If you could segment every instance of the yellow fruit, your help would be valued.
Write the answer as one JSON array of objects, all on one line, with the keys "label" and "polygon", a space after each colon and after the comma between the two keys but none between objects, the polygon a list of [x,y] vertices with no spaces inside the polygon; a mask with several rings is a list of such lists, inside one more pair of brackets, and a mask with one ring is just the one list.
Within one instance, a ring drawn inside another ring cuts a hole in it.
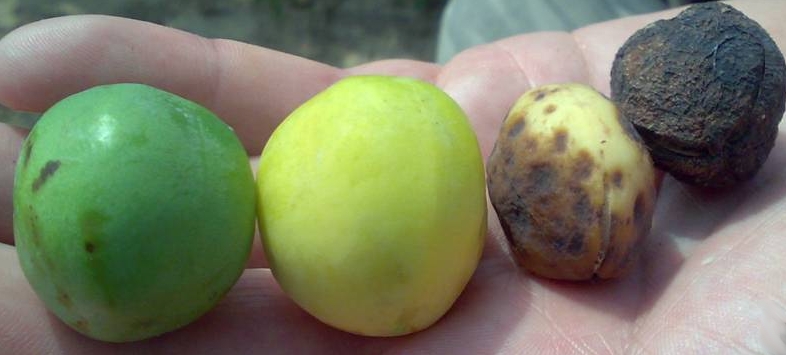
[{"label": "yellow fruit", "polygon": [[432,85],[415,79],[377,76],[362,76],[343,79],[299,107],[275,131],[262,152],[258,174],[258,218],[263,243],[273,274],[285,292],[304,309],[325,323],[352,333],[376,336],[396,336],[424,329],[439,319],[452,305],[465,286],[478,263],[486,228],[484,169],[476,137],[464,113],[446,94]]},{"label": "yellow fruit", "polygon": [[639,245],[649,231],[655,203],[654,169],[648,153],[632,126],[618,111],[612,102],[590,87],[578,84],[546,85],[525,93],[514,105],[504,122],[488,162],[490,198],[514,253],[521,266],[538,275],[550,278],[575,280],[614,277],[622,275],[636,259]]}]

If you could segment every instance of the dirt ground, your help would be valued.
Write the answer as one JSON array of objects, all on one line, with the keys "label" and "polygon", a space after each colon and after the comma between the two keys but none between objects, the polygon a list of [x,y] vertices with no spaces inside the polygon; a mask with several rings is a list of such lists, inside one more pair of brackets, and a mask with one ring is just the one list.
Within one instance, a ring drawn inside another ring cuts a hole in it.
[{"label": "dirt ground", "polygon": [[[433,61],[436,48],[436,37],[440,16],[446,0],[384,0],[376,1],[354,0],[97,0],[73,0],[61,1],[39,0],[0,0],[0,36],[20,26],[41,19],[58,16],[91,13],[114,15],[144,20],[185,30],[209,37],[227,38],[255,44],[301,56],[337,66],[346,67],[378,59],[403,58]],[[29,119],[29,115],[17,114],[4,109],[0,111],[0,122],[16,122]]]}]

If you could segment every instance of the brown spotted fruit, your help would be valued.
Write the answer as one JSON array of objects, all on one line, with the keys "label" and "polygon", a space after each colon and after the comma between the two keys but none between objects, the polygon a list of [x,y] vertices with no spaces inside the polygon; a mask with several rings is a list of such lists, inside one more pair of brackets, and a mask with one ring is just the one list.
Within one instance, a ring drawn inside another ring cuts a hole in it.
[{"label": "brown spotted fruit", "polygon": [[521,266],[537,275],[555,279],[576,280],[613,278],[622,275],[634,261],[642,240],[649,232],[656,196],[654,168],[647,151],[631,124],[620,114],[615,105],[593,88],[580,84],[559,84],[540,87],[527,92],[517,100],[505,120],[487,164],[489,194],[515,258]]},{"label": "brown spotted fruit", "polygon": [[114,342],[144,339],[182,327],[208,311],[235,282],[245,267],[254,233],[255,211],[255,185],[246,153],[231,128],[203,107],[169,93],[140,84],[116,84],[95,87],[62,100],[45,113],[32,130],[24,143],[17,165],[14,189],[14,228],[17,251],[22,268],[34,291],[50,310],[66,324],[92,338]]}]

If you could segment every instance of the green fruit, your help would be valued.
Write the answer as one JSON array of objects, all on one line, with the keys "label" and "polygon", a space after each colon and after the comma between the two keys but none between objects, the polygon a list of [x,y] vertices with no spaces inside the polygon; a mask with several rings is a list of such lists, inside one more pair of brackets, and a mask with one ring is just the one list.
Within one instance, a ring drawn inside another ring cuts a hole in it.
[{"label": "green fruit", "polygon": [[297,108],[274,132],[262,154],[257,178],[259,222],[264,246],[272,272],[285,292],[304,309],[325,323],[352,333],[376,336],[394,336],[418,331],[434,323],[450,308],[467,283],[478,263],[486,230],[486,210],[484,168],[476,137],[464,113],[446,94],[432,85],[414,79],[372,76],[345,78]]},{"label": "green fruit", "polygon": [[255,187],[245,151],[231,129],[205,108],[172,94],[139,84],[116,84],[96,87],[64,99],[45,113],[26,139],[17,166],[14,190],[14,226],[17,249],[23,271],[35,291],[49,309],[68,325],[92,338],[115,342],[144,339],[184,326],[209,310],[235,282],[244,269],[253,239],[255,215]]}]

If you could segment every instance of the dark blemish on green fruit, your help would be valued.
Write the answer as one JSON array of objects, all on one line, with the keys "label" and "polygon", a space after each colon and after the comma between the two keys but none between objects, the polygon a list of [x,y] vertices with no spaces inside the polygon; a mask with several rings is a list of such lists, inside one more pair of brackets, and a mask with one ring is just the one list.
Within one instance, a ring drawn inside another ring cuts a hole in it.
[{"label": "dark blemish on green fruit", "polygon": [[84,248],[86,252],[93,253],[96,249],[99,241],[103,232],[104,226],[109,218],[103,213],[94,209],[89,209],[80,215],[79,221],[84,241]]},{"label": "dark blemish on green fruit", "polygon": [[40,247],[41,243],[41,238],[38,225],[38,217],[32,205],[28,205],[29,213],[28,218],[28,222],[30,230],[30,235],[32,243],[37,247]]},{"label": "dark blemish on green fruit", "polygon": [[41,169],[38,177],[34,180],[32,184],[32,188],[33,192],[37,192],[41,187],[59,168],[62,163],[58,160],[49,160]]},{"label": "dark blemish on green fruit", "polygon": [[116,289],[110,285],[114,282],[108,278],[106,261],[100,252],[106,231],[105,230],[106,224],[110,219],[108,215],[94,208],[87,208],[78,218],[79,225],[82,233],[83,245],[85,252],[91,254],[86,260],[86,265],[90,273],[92,279],[103,292],[102,293],[105,303],[110,306],[114,306],[117,298]]},{"label": "dark blemish on green fruit", "polygon": [[549,114],[550,114],[557,110],[555,109],[557,108],[556,105],[552,104],[550,104],[544,108],[544,114],[548,115]]},{"label": "dark blemish on green fruit", "polygon": [[57,301],[66,308],[71,308],[73,305],[73,303],[68,293],[67,293],[59,287],[57,289],[58,296],[57,294]]},{"label": "dark blemish on green fruit", "polygon": [[89,324],[87,320],[83,319],[79,319],[72,324],[73,327],[79,331],[84,333],[88,333],[89,331]]},{"label": "dark blemish on green fruit", "polygon": [[33,145],[33,141],[32,138],[27,138],[29,139],[25,142],[25,146],[24,148],[22,157],[21,157],[23,165],[23,168],[26,168],[29,162],[30,157],[32,152]]},{"label": "dark blemish on green fruit", "polygon": [[543,99],[547,94],[547,93],[541,90],[538,90],[536,93],[535,101],[539,101]]}]

